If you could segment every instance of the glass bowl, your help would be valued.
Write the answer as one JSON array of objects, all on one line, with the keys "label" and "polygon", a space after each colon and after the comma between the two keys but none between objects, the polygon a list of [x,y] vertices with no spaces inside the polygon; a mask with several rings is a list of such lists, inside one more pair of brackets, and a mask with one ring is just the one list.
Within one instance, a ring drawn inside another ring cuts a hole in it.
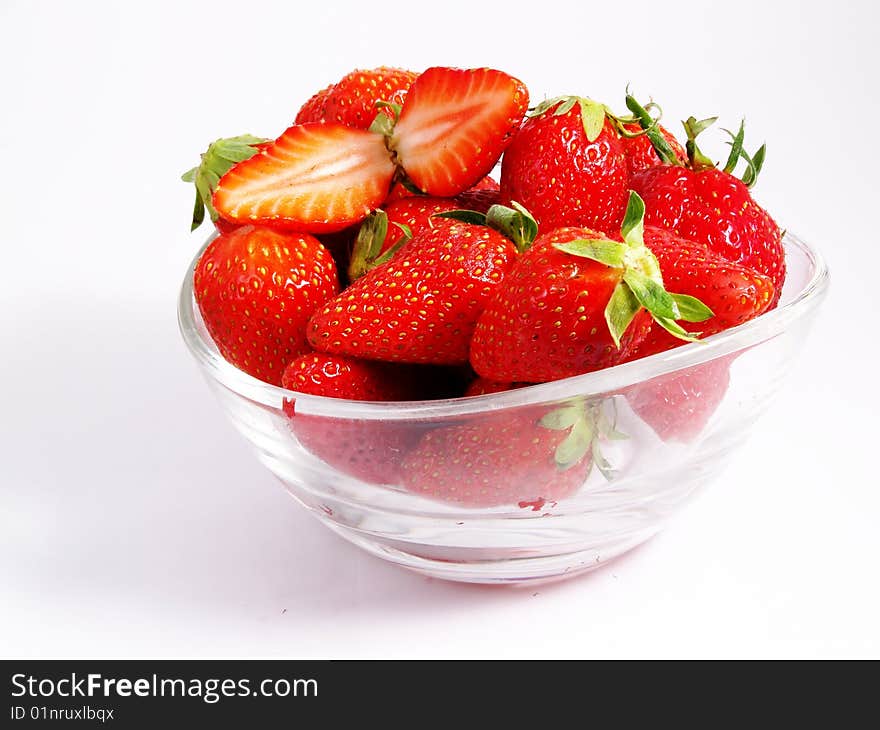
[{"label": "glass bowl", "polygon": [[[647,540],[699,489],[710,482],[727,463],[785,379],[828,288],[828,271],[817,252],[793,234],[784,237],[788,274],[779,306],[751,322],[671,351],[585,375],[490,395],[437,401],[369,403],[305,395],[266,384],[236,369],[221,357],[205,329],[193,297],[193,263],[184,280],[178,303],[182,336],[230,420],[293,497],[333,531],[377,557],[436,578],[479,583],[511,583],[555,579],[595,569]],[[572,455],[584,451],[587,455],[571,467]]]}]

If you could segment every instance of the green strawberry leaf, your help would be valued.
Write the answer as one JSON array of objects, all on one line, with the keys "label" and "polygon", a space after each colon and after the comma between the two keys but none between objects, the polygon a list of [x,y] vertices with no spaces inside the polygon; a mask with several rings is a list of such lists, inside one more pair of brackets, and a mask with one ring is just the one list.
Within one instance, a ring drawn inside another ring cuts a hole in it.
[{"label": "green strawberry leaf", "polygon": [[196,191],[191,227],[191,233],[203,223],[205,215],[205,207],[202,196],[198,189]]},{"label": "green strawberry leaf", "polygon": [[258,152],[258,145],[268,141],[269,139],[246,135],[236,137],[219,139],[210,144],[208,148],[201,156],[200,164],[184,173],[180,178],[185,182],[194,183],[196,190],[196,198],[191,225],[191,232],[203,224],[206,209],[212,221],[216,221],[219,216],[212,204],[212,197],[220,178],[236,164],[252,157]]},{"label": "green strawberry leaf", "polygon": [[595,141],[601,133],[604,127],[606,116],[606,110],[604,105],[589,99],[579,98],[578,101],[580,108],[584,132],[589,142]]},{"label": "green strawberry leaf", "polygon": [[380,111],[373,120],[368,129],[370,132],[381,135],[385,137],[389,137],[392,135],[395,123],[393,119],[392,119]]},{"label": "green strawberry leaf", "polygon": [[[556,107],[560,102],[567,103],[569,100],[576,100],[576,97],[568,96],[560,96],[545,100],[536,106],[529,109],[526,116],[531,117],[537,117],[542,115],[552,108]],[[569,110],[573,105],[575,101],[572,101]]]},{"label": "green strawberry leaf", "polygon": [[621,228],[621,233],[624,240],[629,246],[634,248],[644,246],[644,217],[646,208],[643,200],[636,192],[631,190],[623,222]]},{"label": "green strawberry leaf", "polygon": [[566,470],[580,463],[590,449],[593,440],[594,432],[592,425],[586,419],[581,418],[572,426],[568,435],[556,448],[554,458],[558,468],[562,470]]},{"label": "green strawberry leaf", "polygon": [[409,240],[413,238],[413,234],[412,230],[408,225],[394,221],[390,222],[395,226],[400,230],[401,230],[405,238]]},{"label": "green strawberry leaf", "polygon": [[700,300],[694,297],[687,295],[673,293],[671,296],[675,302],[679,312],[679,319],[689,322],[702,322],[707,320],[714,316],[714,312]]},{"label": "green strawberry leaf", "polygon": [[591,453],[593,462],[602,474],[608,481],[612,481],[617,477],[618,473],[607,460],[601,450],[599,439],[595,438],[591,443]]},{"label": "green strawberry leaf", "polygon": [[574,106],[578,102],[578,98],[574,96],[566,98],[556,109],[553,114],[555,116],[560,116],[568,113]]},{"label": "green strawberry leaf", "polygon": [[528,249],[538,234],[538,223],[525,207],[513,200],[510,207],[495,204],[490,207],[485,217],[485,223],[513,241],[518,251],[522,252]]},{"label": "green strawberry leaf", "polygon": [[630,436],[621,432],[616,429],[616,404],[614,398],[609,399],[615,415],[612,420],[608,417],[603,406],[605,402],[601,402],[594,407],[595,415],[595,419],[598,435],[609,440],[628,440]]},{"label": "green strawberry leaf", "polygon": [[388,233],[388,217],[384,210],[376,209],[362,223],[353,247],[351,258],[348,269],[349,281],[355,281],[376,265],[376,260]]},{"label": "green strawberry leaf", "polygon": [[569,242],[553,244],[553,248],[572,255],[590,259],[614,268],[623,268],[625,264],[626,245],[621,243],[605,239],[577,239]]},{"label": "green strawberry leaf", "polygon": [[723,171],[729,174],[732,174],[738,163],[743,151],[744,133],[744,120],[742,120],[738,131],[735,135],[728,130],[724,130],[731,138],[729,144],[731,148],[730,154],[724,166]]},{"label": "green strawberry leaf", "polygon": [[370,270],[388,262],[396,255],[399,250],[411,240],[412,236],[407,236],[404,232],[404,236],[378,257],[371,263]]},{"label": "green strawberry leaf", "polygon": [[653,316],[654,321],[675,337],[684,341],[691,342],[699,341],[698,333],[690,333],[685,330],[672,319],[657,316]]},{"label": "green strawberry leaf", "polygon": [[662,282],[652,278],[635,269],[627,269],[623,276],[623,280],[628,286],[639,303],[653,315],[657,317],[666,318],[674,320],[681,316],[673,297],[664,288]]},{"label": "green strawberry leaf", "polygon": [[558,408],[544,415],[540,420],[540,426],[553,430],[566,430],[570,428],[579,420],[583,417],[583,407],[580,403],[576,403]]},{"label": "green strawberry leaf", "polygon": [[450,219],[474,225],[487,225],[487,215],[483,213],[476,211],[462,209],[433,214],[431,217],[444,218]]},{"label": "green strawberry leaf", "polygon": [[641,304],[627,284],[621,281],[615,288],[606,306],[604,314],[614,343],[619,348],[621,338],[637,313],[641,308]]},{"label": "green strawberry leaf", "polygon": [[715,163],[701,152],[696,143],[697,136],[708,128],[717,121],[717,117],[712,117],[701,120],[697,120],[691,115],[683,124],[687,137],[686,150],[692,169],[697,170],[711,168],[715,168]]},{"label": "green strawberry leaf", "polygon": [[748,187],[752,187],[756,182],[763,165],[766,154],[766,144],[763,144],[752,157],[743,151],[741,156],[746,160],[748,165],[742,179]]}]

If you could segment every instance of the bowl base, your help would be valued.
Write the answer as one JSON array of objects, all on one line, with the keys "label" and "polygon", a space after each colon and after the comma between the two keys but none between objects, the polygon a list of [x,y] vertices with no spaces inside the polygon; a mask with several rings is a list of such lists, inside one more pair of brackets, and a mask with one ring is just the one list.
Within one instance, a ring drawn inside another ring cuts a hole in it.
[{"label": "bowl base", "polygon": [[449,581],[480,584],[509,585],[527,584],[533,585],[564,580],[602,567],[648,540],[659,532],[659,527],[653,527],[614,543],[605,542],[600,546],[539,556],[486,558],[482,559],[459,559],[428,557],[423,553],[431,547],[415,544],[402,548],[399,540],[393,545],[325,518],[319,520],[343,538],[377,557],[426,576]]}]

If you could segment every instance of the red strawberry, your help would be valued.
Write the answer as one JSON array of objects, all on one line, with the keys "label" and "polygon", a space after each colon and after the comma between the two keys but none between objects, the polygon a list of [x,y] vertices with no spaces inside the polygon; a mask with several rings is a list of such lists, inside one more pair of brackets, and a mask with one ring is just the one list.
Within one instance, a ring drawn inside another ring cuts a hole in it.
[{"label": "red strawberry", "polygon": [[[500,184],[492,177],[487,176],[483,178],[470,188],[470,191],[489,191],[500,192]],[[466,195],[469,191],[465,191]]]},{"label": "red strawberry", "polygon": [[468,386],[463,395],[465,397],[475,396],[507,391],[515,389],[521,386],[515,384],[488,380],[484,378],[476,377]]},{"label": "red strawberry", "polygon": [[[398,181],[393,186],[385,202],[386,206],[399,200],[411,197],[415,197],[423,195],[415,189],[409,190],[402,182]],[[471,191],[496,191],[500,190],[500,186],[493,178],[486,176],[479,181],[467,191],[461,194],[466,194]]]},{"label": "red strawberry", "polygon": [[[775,298],[775,289],[769,278],[740,264],[732,263],[715,254],[705,245],[683,239],[671,232],[647,225],[644,233],[645,243],[657,257],[665,285],[671,290],[698,298],[713,311],[713,316],[696,326],[683,324],[684,330],[693,331],[698,330],[703,338],[743,323],[761,314],[768,309]],[[647,338],[636,348],[633,357],[642,357],[678,346],[683,342],[660,327],[652,329]]]},{"label": "red strawberry", "polygon": [[[704,156],[696,146],[696,136],[713,123],[714,119],[698,121],[691,117],[685,123],[688,139],[688,160],[686,165],[658,148],[665,163],[634,173],[630,185],[644,198],[647,208],[646,223],[671,230],[684,238],[708,245],[711,250],[732,262],[741,264],[769,277],[775,288],[777,302],[785,277],[785,263],[780,229],[767,212],[752,199],[749,188],[755,181],[765,158],[764,145],[753,157],[746,154],[742,147],[744,132],[741,124],[738,134],[733,136],[731,153],[723,169],[716,168],[713,162]],[[736,178],[732,173],[742,158],[748,166],[743,180]],[[629,96],[626,104],[638,114],[642,108]],[[659,141],[654,134],[652,138],[656,148]]]},{"label": "red strawberry", "polygon": [[471,189],[454,198],[440,198],[428,196],[414,196],[397,200],[386,207],[385,211],[376,211],[363,222],[353,246],[348,273],[350,281],[354,281],[372,268],[389,259],[394,249],[426,227],[433,227],[435,221],[434,216],[456,210],[474,210],[485,214],[497,201],[497,193],[486,189],[479,190]]},{"label": "red strawberry", "polygon": [[558,500],[571,495],[585,483],[594,462],[607,473],[610,467],[599,452],[600,438],[622,436],[608,427],[600,406],[577,400],[553,410],[531,408],[492,415],[482,415],[469,422],[428,432],[404,460],[400,475],[404,488],[419,495],[462,506],[485,507],[512,504],[527,506]]},{"label": "red strawberry", "polygon": [[423,383],[420,376],[427,373],[418,367],[363,360],[325,353],[309,352],[294,359],[285,368],[282,377],[283,388],[307,394],[361,401],[395,401],[418,400],[430,391],[430,383]]},{"label": "red strawberry", "polygon": [[205,325],[223,357],[238,368],[257,378],[276,385],[280,384],[283,370],[290,360],[309,349],[306,343],[306,325],[313,312],[339,291],[335,265],[328,251],[309,234],[286,234],[262,227],[243,226],[229,233],[218,236],[205,250],[196,265],[194,273],[194,294]]},{"label": "red strawberry", "polygon": [[[622,142],[629,175],[644,169],[661,164],[662,160],[649,138],[641,129],[639,124],[624,124],[623,127],[626,132],[633,133],[643,132],[632,137],[622,136]],[[658,125],[658,130],[678,159],[683,162],[687,159],[685,150],[673,135],[664,126]]]},{"label": "red strawberry", "polygon": [[[351,127],[365,130],[370,127],[378,112],[377,102],[401,105],[417,74],[403,69],[382,67],[370,70],[355,70],[346,75],[337,83],[318,93],[307,101],[296,117],[296,123],[325,122],[342,124]],[[384,107],[382,112],[393,119],[393,110]]]},{"label": "red strawberry", "polygon": [[485,213],[494,205],[500,204],[500,191],[496,189],[474,187],[459,194],[454,199],[458,204],[460,209],[477,211]]},{"label": "red strawberry", "polygon": [[416,187],[428,194],[445,197],[453,196],[473,186],[491,170],[507,147],[520,123],[528,105],[528,92],[520,81],[502,72],[491,69],[458,69],[435,67],[427,70],[418,77],[410,89],[389,141],[398,163]]},{"label": "red strawberry", "polygon": [[504,156],[501,174],[501,198],[504,203],[519,202],[532,213],[543,231],[564,226],[585,226],[605,232],[614,232],[619,228],[627,203],[627,167],[623,144],[611,120],[607,119],[604,106],[593,101],[576,97],[562,97],[541,104],[526,120]]},{"label": "red strawberry", "polygon": [[212,203],[212,197],[219,179],[236,163],[250,158],[269,144],[269,140],[249,135],[243,135],[238,137],[219,139],[209,145],[208,149],[201,155],[200,164],[182,175],[182,181],[193,183],[196,189],[196,195],[191,227],[191,231],[199,227],[204,219],[206,209],[219,232],[224,233],[234,229],[238,224],[226,221],[220,218]]},{"label": "red strawberry", "polygon": [[341,230],[363,219],[383,201],[389,189],[394,169],[382,136],[336,124],[307,124],[289,127],[277,140],[254,156],[234,166],[221,178],[213,195],[213,204],[222,217],[237,223],[261,223],[289,229],[321,233]]},{"label": "red strawberry", "polygon": [[664,441],[691,442],[701,433],[723,399],[729,384],[729,368],[732,358],[724,357],[681,371],[676,371],[633,386],[626,391],[626,398],[632,408],[657,434]]},{"label": "red strawberry", "polygon": [[[460,389],[456,377],[438,368],[366,361],[337,355],[313,352],[296,358],[285,369],[281,384],[290,390],[315,395],[365,401],[395,401],[428,399],[451,396]],[[306,412],[298,412],[295,399],[284,401],[284,411],[291,418],[290,425],[302,446],[331,466],[363,481],[379,484],[391,484],[397,482],[400,460],[417,442],[422,434],[410,424],[373,419],[345,419],[311,415]]]},{"label": "red strawberry", "polygon": [[499,291],[478,319],[471,344],[470,363],[477,374],[487,379],[511,382],[540,382],[565,378],[617,364],[627,359],[648,333],[652,320],[682,339],[694,339],[674,320],[703,321],[712,313],[695,298],[665,291],[657,261],[642,239],[643,204],[633,193],[622,228],[623,243],[609,240],[592,229],[564,227],[538,237],[530,249],[520,256]]},{"label": "red strawberry", "polygon": [[511,241],[491,228],[440,219],[434,227],[423,229],[391,260],[371,270],[316,313],[309,325],[309,341],[316,350],[370,359],[415,363],[462,364],[467,363],[469,342],[477,317],[503,280],[516,255],[516,249]]},{"label": "red strawberry", "polygon": [[300,109],[295,118],[295,124],[320,123],[325,121],[325,110],[328,98],[333,91],[335,85],[333,83],[310,97]]}]

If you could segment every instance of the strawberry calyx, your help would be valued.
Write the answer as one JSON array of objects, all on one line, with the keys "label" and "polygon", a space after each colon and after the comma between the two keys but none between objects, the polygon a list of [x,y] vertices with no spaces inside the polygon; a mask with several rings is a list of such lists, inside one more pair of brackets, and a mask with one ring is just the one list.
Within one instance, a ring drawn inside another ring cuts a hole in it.
[{"label": "strawberry calyx", "polygon": [[[735,134],[729,130],[723,130],[732,138],[727,144],[732,148],[722,171],[732,176],[741,159],[747,164],[740,180],[748,187],[753,187],[761,170],[766,156],[766,144],[762,144],[754,154],[747,153],[743,147],[744,137],[744,120]],[[659,130],[657,123],[660,119],[651,116],[649,109],[658,107],[652,102],[643,107],[631,94],[627,93],[626,104],[648,137],[661,160],[665,163],[680,166],[686,166],[676,155]],[[697,172],[707,169],[715,169],[719,166],[700,150],[696,142],[698,135],[717,122],[717,116],[699,120],[691,116],[682,122],[687,138],[685,146],[688,158],[687,167]]]},{"label": "strawberry calyx", "polygon": [[552,111],[552,116],[561,116],[570,112],[575,105],[579,106],[584,132],[589,143],[593,143],[597,139],[603,130],[606,118],[611,113],[605,105],[585,97],[570,95],[565,95],[546,100],[528,111],[526,117],[537,117],[542,116]]},{"label": "strawberry calyx", "polygon": [[405,224],[392,222],[403,234],[400,240],[388,249],[382,253],[382,246],[387,236],[389,222],[387,214],[382,209],[377,209],[370,214],[361,225],[352,250],[351,258],[348,269],[349,280],[353,281],[362,276],[372,269],[390,260],[402,246],[406,244],[413,236],[411,229]]},{"label": "strawberry calyx", "polygon": [[[379,100],[374,105],[378,112],[368,129],[369,131],[383,135],[386,139],[386,145],[393,132],[394,126],[399,118],[402,109],[402,105],[395,103]],[[390,116],[382,111],[386,109],[390,110],[393,114]]]},{"label": "strawberry calyx", "polygon": [[[402,109],[401,104],[379,100],[374,104],[378,112],[368,130],[383,136],[386,147],[395,165],[395,173],[392,184],[399,183],[405,190],[413,195],[427,195],[421,189],[410,180],[405,171],[398,161],[396,152],[391,143],[391,139]],[[391,111],[391,117],[383,111],[387,109]]]},{"label": "strawberry calyx", "polygon": [[251,135],[241,135],[230,138],[222,138],[212,142],[201,156],[200,163],[183,174],[180,178],[185,182],[194,183],[196,195],[191,226],[192,232],[204,222],[206,208],[212,221],[216,221],[219,216],[212,203],[213,193],[221,177],[237,163],[252,158],[259,150],[259,146],[271,140]]},{"label": "strawberry calyx", "polygon": [[615,345],[620,348],[620,339],[642,307],[649,312],[656,323],[677,338],[686,341],[696,341],[700,333],[689,333],[676,321],[701,322],[713,316],[713,311],[695,297],[666,292],[657,258],[644,243],[644,201],[632,190],[621,230],[623,242],[606,239],[578,239],[564,243],[554,243],[554,248],[572,255],[596,261],[610,267],[623,270],[621,279],[613,291],[605,310],[605,319]]},{"label": "strawberry calyx", "polygon": [[[605,400],[589,401],[582,398],[577,398],[543,416],[539,422],[541,427],[558,431],[567,430],[568,434],[557,446],[554,453],[554,460],[559,471],[565,471],[582,462],[584,458],[590,458],[589,468],[595,465],[608,481],[616,477],[616,471],[602,453],[601,442],[609,440],[624,440],[629,437],[616,429],[616,412],[611,419],[605,412]],[[612,407],[615,402],[611,399]]]},{"label": "strawberry calyx", "polygon": [[527,209],[515,201],[511,201],[511,207],[498,204],[492,205],[486,213],[470,210],[455,210],[436,214],[431,217],[447,218],[474,225],[481,225],[490,227],[499,232],[513,242],[519,253],[526,251],[538,235],[538,223]]}]

